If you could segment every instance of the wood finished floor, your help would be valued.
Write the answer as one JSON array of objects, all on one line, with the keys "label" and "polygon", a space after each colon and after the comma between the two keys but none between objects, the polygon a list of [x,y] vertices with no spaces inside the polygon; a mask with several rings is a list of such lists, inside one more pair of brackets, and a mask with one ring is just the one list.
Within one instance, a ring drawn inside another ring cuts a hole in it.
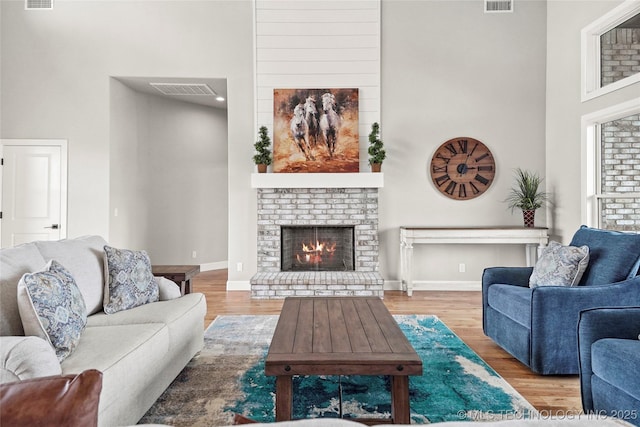
[{"label": "wood finished floor", "polygon": [[[581,412],[580,388],[577,376],[542,376],[535,374],[499,347],[483,334],[482,327],[481,292],[414,291],[412,298],[399,291],[386,291],[384,297],[384,303],[392,314],[433,314],[437,316],[537,409],[546,415],[555,415],[576,414]],[[279,314],[283,300],[261,300],[251,299],[249,291],[226,291],[227,270],[215,270],[201,273],[192,280],[193,291],[205,294],[208,307],[205,322],[205,328],[217,315],[232,314]]]}]

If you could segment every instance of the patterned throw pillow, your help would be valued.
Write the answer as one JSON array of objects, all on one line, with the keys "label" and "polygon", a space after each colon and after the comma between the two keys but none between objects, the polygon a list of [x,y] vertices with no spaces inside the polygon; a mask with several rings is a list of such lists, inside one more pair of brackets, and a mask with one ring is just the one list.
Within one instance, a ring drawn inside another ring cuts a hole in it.
[{"label": "patterned throw pillow", "polygon": [[158,301],[159,297],[159,288],[153,277],[151,263],[149,257],[145,251],[138,251],[119,249],[104,245],[105,257],[105,281],[104,312],[110,314],[136,307],[148,303]]},{"label": "patterned throw pillow", "polygon": [[533,270],[529,283],[530,287],[533,288],[540,286],[574,286],[578,284],[589,263],[589,247],[585,245],[580,247],[572,246],[564,246],[557,242],[552,241],[543,251]]},{"label": "patterned throw pillow", "polygon": [[37,336],[46,340],[53,346],[59,361],[63,360],[75,350],[87,322],[87,311],[84,300],[74,279],[68,271],[54,259],[47,263],[44,271],[24,274],[18,283],[18,306],[25,334],[29,336]]}]

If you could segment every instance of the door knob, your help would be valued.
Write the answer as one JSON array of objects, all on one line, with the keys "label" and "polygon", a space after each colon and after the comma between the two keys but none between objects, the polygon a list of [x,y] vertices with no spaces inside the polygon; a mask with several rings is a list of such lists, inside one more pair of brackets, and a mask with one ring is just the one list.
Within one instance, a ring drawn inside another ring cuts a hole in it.
[{"label": "door knob", "polygon": [[59,229],[59,224],[52,224],[51,226],[45,227],[43,228]]}]

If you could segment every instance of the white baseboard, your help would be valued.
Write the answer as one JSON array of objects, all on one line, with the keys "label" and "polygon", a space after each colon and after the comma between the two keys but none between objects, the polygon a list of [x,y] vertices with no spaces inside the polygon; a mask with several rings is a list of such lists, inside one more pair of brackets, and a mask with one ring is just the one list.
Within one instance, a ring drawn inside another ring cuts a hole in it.
[{"label": "white baseboard", "polygon": [[246,280],[247,281],[229,281],[228,279],[226,286],[226,290],[229,291],[249,291],[251,290],[251,286],[250,281]]},{"label": "white baseboard", "polygon": [[[480,281],[439,281],[413,280],[413,291],[481,291],[482,286]],[[400,280],[385,280],[384,287],[385,290],[402,290]]]},{"label": "white baseboard", "polygon": [[200,271],[207,271],[223,269],[227,269],[228,267],[228,261],[222,261],[220,262],[216,262],[200,264]]}]

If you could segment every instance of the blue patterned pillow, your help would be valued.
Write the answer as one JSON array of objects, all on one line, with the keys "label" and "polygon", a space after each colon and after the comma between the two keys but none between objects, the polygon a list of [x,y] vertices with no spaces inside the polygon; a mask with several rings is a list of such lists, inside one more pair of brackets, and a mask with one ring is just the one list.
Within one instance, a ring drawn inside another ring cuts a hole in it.
[{"label": "blue patterned pillow", "polygon": [[25,335],[41,337],[49,342],[53,347],[60,362],[73,352],[77,345],[87,322],[87,311],[83,297],[74,279],[68,271],[55,260],[51,260],[46,266],[44,271],[24,274],[18,283],[18,306],[24,329]]},{"label": "blue patterned pillow", "polygon": [[145,251],[137,251],[114,248],[104,245],[105,257],[105,280],[104,313],[110,314],[136,307],[151,302],[159,301],[159,288],[153,277],[151,263],[149,257]]},{"label": "blue patterned pillow", "polygon": [[587,267],[589,262],[589,247],[585,245],[580,247],[572,246],[562,246],[560,243],[552,241],[547,247],[543,249],[542,253],[534,268],[529,280],[530,287],[533,288],[540,286],[577,286]]}]

